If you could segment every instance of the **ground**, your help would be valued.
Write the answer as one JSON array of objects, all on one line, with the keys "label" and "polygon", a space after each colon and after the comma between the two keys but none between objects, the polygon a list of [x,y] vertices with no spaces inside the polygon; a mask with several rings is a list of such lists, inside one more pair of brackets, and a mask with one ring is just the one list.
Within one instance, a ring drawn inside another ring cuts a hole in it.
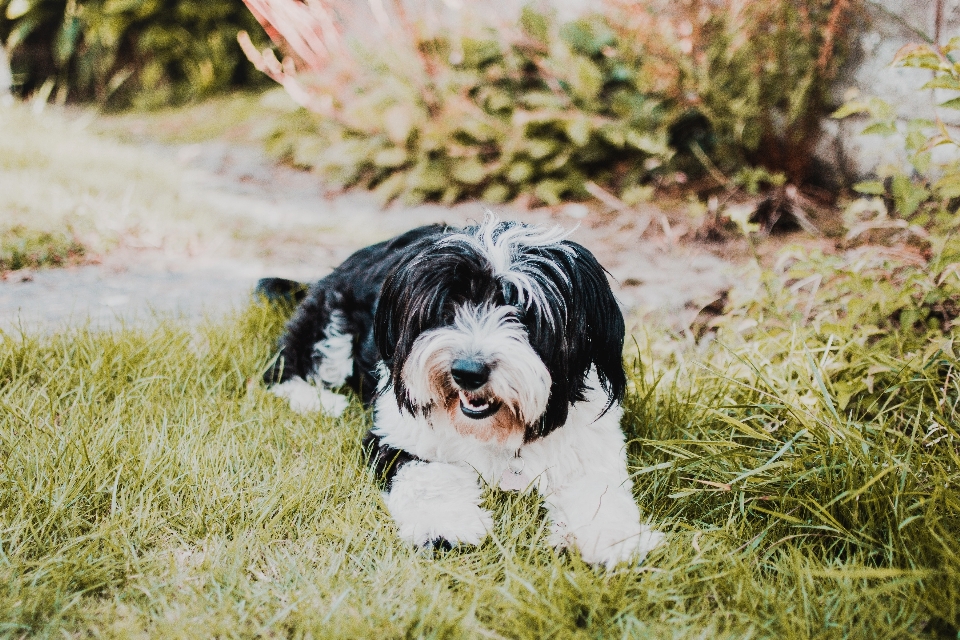
[{"label": "ground", "polygon": [[[86,263],[59,270],[43,269],[9,273],[0,284],[0,326],[58,326],[71,323],[110,323],[160,312],[199,317],[243,305],[259,277],[278,276],[311,281],[323,276],[355,250],[420,225],[438,222],[460,225],[482,218],[488,206],[478,202],[448,207],[434,205],[382,207],[370,193],[330,193],[315,175],[272,161],[242,128],[247,113],[238,114],[238,126],[212,130],[183,132],[182,113],[171,112],[157,116],[99,116],[83,124],[87,130],[98,131],[105,153],[132,152],[144,165],[163,167],[169,195],[180,203],[189,203],[179,223],[152,235],[140,229],[124,228],[114,246],[88,257]],[[530,209],[509,205],[492,207],[502,217],[575,229],[571,237],[591,249],[609,271],[625,311],[682,329],[699,309],[716,299],[734,280],[738,260],[719,257],[724,247],[707,247],[674,239],[675,229],[662,224],[665,215],[676,216],[652,203],[624,213],[579,205]],[[124,208],[108,202],[103,212],[117,228],[123,224]],[[49,115],[76,122],[83,114]],[[199,107],[195,119],[210,117]],[[75,141],[60,138],[54,144],[65,145]],[[161,210],[153,216],[170,216]]]}]

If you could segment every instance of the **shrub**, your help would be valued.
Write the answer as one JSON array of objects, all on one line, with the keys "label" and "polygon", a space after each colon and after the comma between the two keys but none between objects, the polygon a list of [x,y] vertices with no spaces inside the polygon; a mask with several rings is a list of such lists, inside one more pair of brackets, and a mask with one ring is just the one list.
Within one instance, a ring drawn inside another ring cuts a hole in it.
[{"label": "shrub", "polygon": [[679,54],[673,58],[679,70],[677,87],[689,107],[685,117],[692,123],[710,123],[706,131],[695,127],[678,143],[698,143],[720,170],[733,175],[744,167],[762,166],[771,171],[783,173],[793,185],[820,178],[812,174],[813,149],[819,137],[821,119],[831,111],[830,86],[847,54],[847,43],[853,17],[862,4],[856,0],[757,1],[739,2],[707,0],[694,0],[686,3],[672,3]]},{"label": "shrub", "polygon": [[320,118],[294,117],[273,136],[274,147],[301,165],[314,168],[338,184],[376,188],[386,201],[402,194],[410,200],[434,199],[450,202],[470,195],[498,202],[528,192],[547,204],[585,196],[596,182],[630,203],[650,193],[647,185],[663,186],[717,169],[734,172],[764,163],[798,182],[806,178],[808,165],[792,163],[790,150],[813,148],[819,117],[827,111],[825,87],[839,62],[835,42],[852,3],[731,3],[731,7],[696,4],[694,24],[681,11],[665,5],[657,18],[652,3],[612,5],[609,10],[561,25],[549,15],[525,8],[517,26],[474,30],[460,36],[423,33],[404,22],[407,34],[393,33],[386,46],[345,45],[331,17],[294,0],[245,0],[291,55],[282,65],[273,54],[246,45],[247,56]]},{"label": "shrub", "polygon": [[457,41],[447,35],[417,36],[413,48],[365,51],[353,54],[364,64],[353,68],[349,85],[342,86],[336,73],[310,79],[313,94],[329,97],[331,107],[318,119],[298,118],[276,134],[273,144],[299,164],[316,168],[335,183],[376,188],[386,201],[402,194],[408,199],[453,201],[470,196],[499,202],[529,191],[552,205],[564,197],[585,197],[585,182],[596,179],[624,194],[663,170],[673,154],[667,143],[675,106],[644,88],[642,47],[617,37],[597,15],[558,27],[544,15],[526,9],[518,28],[508,32],[481,31]]},{"label": "shrub", "polygon": [[26,268],[49,266],[61,266],[80,260],[86,252],[86,248],[75,239],[63,232],[48,232],[29,229],[20,225],[5,229],[0,229],[0,273]]},{"label": "shrub", "polygon": [[[890,104],[876,97],[851,100],[833,115],[840,118],[859,113],[869,115],[868,126],[861,132],[866,135],[879,135],[898,142],[907,151],[910,167],[880,166],[876,167],[877,179],[865,181],[854,186],[855,190],[867,196],[875,196],[883,199],[874,201],[875,225],[885,221],[889,209],[922,226],[955,227],[960,206],[960,141],[938,115],[934,121],[915,117],[899,127],[895,110]],[[939,104],[939,108],[960,111],[960,35],[943,47],[927,44],[906,46],[900,50],[893,61],[895,65],[933,71],[933,77],[922,88],[926,90],[945,90],[951,98]],[[934,161],[934,149],[944,147],[952,151],[950,160]]]},{"label": "shrub", "polygon": [[33,90],[45,83],[60,99],[95,100],[121,106],[153,106],[184,101],[255,80],[234,41],[238,29],[250,30],[259,41],[265,38],[256,22],[239,0],[177,0],[171,3],[140,0],[96,0],[81,3],[74,0],[0,0],[0,34],[11,54],[16,83],[25,91]]}]

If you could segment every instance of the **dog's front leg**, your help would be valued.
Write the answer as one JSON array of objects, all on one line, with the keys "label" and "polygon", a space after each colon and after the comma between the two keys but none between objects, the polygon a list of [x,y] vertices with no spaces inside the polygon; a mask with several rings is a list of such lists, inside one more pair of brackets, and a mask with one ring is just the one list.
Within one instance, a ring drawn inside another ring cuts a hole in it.
[{"label": "dog's front leg", "polygon": [[478,545],[492,528],[492,515],[480,507],[481,493],[477,473],[471,469],[447,463],[416,461],[406,463],[398,469],[385,496],[387,506],[398,527],[401,538],[417,546],[450,547],[460,544]]},{"label": "dog's front leg", "polygon": [[623,561],[640,561],[663,540],[664,535],[641,523],[639,511],[632,494],[629,480],[619,483],[608,477],[592,476],[588,474],[552,491],[544,500],[553,523],[551,542],[558,547],[575,546],[580,552],[583,560],[591,564],[602,564],[610,568]]}]

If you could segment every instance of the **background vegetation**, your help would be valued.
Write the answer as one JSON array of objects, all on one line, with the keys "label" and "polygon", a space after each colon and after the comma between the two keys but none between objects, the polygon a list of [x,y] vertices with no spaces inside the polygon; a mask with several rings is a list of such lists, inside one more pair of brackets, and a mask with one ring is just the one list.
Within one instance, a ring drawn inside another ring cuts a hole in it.
[{"label": "background vegetation", "polygon": [[250,69],[236,45],[237,30],[248,30],[258,42],[266,39],[258,24],[240,0],[177,0],[170,2],[147,0],[0,0],[0,38],[10,54],[15,83],[22,92],[42,91],[60,101],[92,100],[112,106],[151,107],[169,103],[180,103],[227,89],[259,83],[259,76]]},{"label": "background vegetation", "polygon": [[[249,45],[246,53],[263,70],[286,86],[317,118],[300,114],[278,130],[274,149],[336,183],[377,189],[385,201],[401,195],[408,201],[435,200],[450,202],[470,196],[498,202],[526,193],[549,205],[563,198],[585,199],[602,186],[628,204],[650,197],[653,190],[689,183],[700,194],[727,186],[723,173],[737,180],[762,167],[768,183],[823,181],[810,160],[822,118],[832,111],[828,88],[844,58],[848,27],[858,6],[856,2],[628,3],[607,3],[605,10],[565,24],[528,6],[516,24],[431,31],[398,20],[399,32],[383,25],[387,46],[334,38],[322,15],[301,10],[294,21],[285,2],[272,0],[251,3],[299,65],[283,68],[271,52],[261,54]],[[302,38],[301,23],[315,23],[308,37]]]}]

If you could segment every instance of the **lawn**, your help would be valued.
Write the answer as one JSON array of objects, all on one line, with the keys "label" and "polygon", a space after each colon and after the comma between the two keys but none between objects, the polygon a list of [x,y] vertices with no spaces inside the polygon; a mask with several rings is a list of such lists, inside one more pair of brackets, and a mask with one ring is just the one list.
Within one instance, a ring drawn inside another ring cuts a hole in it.
[{"label": "lawn", "polygon": [[[629,340],[625,358],[631,381],[623,424],[641,512],[669,535],[644,564],[605,571],[585,565],[575,552],[557,553],[547,545],[547,522],[537,499],[488,490],[487,504],[496,514],[496,531],[482,546],[435,555],[402,545],[361,457],[360,440],[371,418],[356,401],[341,419],[298,415],[263,389],[258,379],[272,358],[285,311],[257,305],[196,325],[173,317],[113,330],[0,331],[0,637],[347,637],[956,638],[960,620],[960,448],[957,426],[960,389],[956,319],[960,313],[960,242],[949,229],[917,247],[868,245],[818,255],[807,247],[787,248],[739,281],[722,316],[680,336],[649,326]],[[180,169],[94,134],[84,116],[37,116],[20,106],[0,110],[0,243],[6,247],[59,251],[67,263],[124,244],[228,236],[249,252],[244,229],[183,194]],[[121,134],[140,122],[173,136],[234,135],[203,129],[210,114],[161,113],[113,120]]]},{"label": "lawn", "polygon": [[[235,210],[235,203],[216,200],[216,195],[191,182],[188,168],[179,160],[174,145],[205,141],[216,135],[228,140],[250,143],[244,133],[251,125],[249,111],[261,103],[249,95],[239,94],[192,109],[162,111],[138,117],[131,115],[110,117],[75,107],[63,112],[52,108],[38,114],[26,104],[0,105],[0,275],[10,270],[95,261],[116,249],[161,250],[167,254],[185,256],[199,254],[238,257],[260,256],[270,230],[262,222]],[[230,119],[215,119],[212,110]],[[148,146],[124,143],[133,139]]]},{"label": "lawn", "polygon": [[574,552],[555,553],[546,543],[547,525],[537,499],[487,491],[486,500],[496,514],[496,531],[482,546],[432,556],[399,542],[374,482],[361,462],[360,439],[371,418],[356,402],[341,419],[297,415],[259,385],[284,317],[277,309],[257,306],[193,327],[175,320],[105,332],[72,329],[56,334],[0,334],[0,633],[10,637],[676,637],[867,638],[954,637],[960,617],[960,515],[957,425],[960,360],[943,330],[901,331],[848,330],[836,318],[857,272],[841,278],[809,300],[789,288],[797,272],[768,273],[758,291],[738,293],[713,342],[699,345],[653,330],[637,337],[626,355],[631,381],[624,424],[641,512],[669,533],[667,543],[643,564],[604,571],[585,565]]}]

